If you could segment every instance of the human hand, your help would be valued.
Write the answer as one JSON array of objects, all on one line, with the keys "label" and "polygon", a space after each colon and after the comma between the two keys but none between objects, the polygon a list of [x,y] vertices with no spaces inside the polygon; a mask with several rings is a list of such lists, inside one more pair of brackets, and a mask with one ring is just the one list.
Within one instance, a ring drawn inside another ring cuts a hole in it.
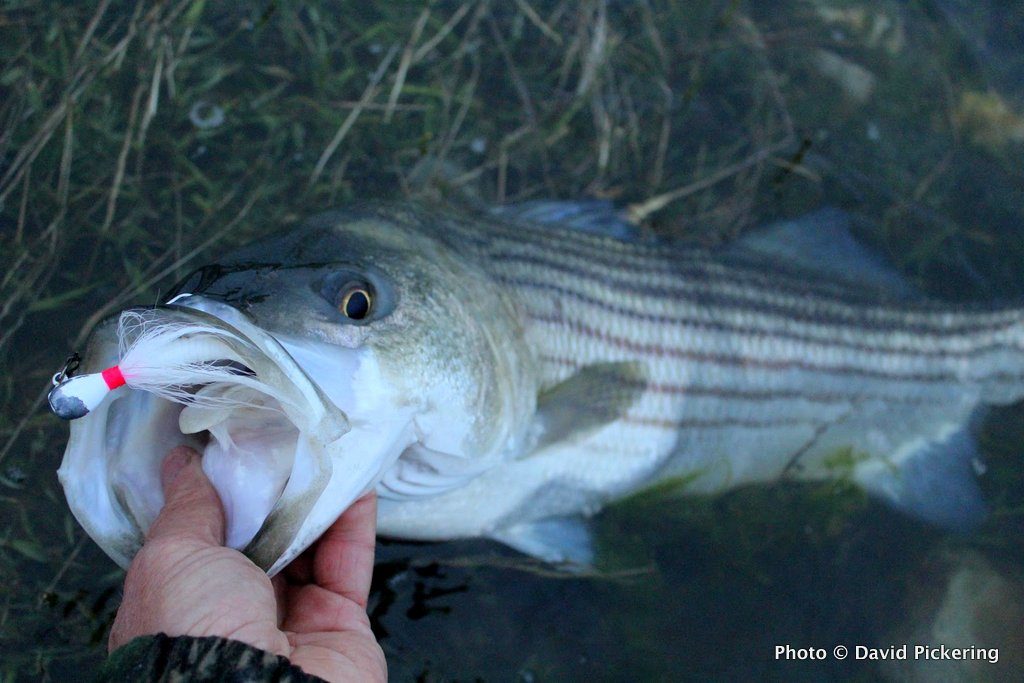
[{"label": "human hand", "polygon": [[161,474],[166,502],[127,571],[123,599],[109,636],[110,652],[138,636],[163,632],[170,636],[216,636],[233,639],[287,658],[306,672],[330,680],[387,680],[387,670],[383,653],[372,633],[366,611],[375,547],[376,498],[372,493],[357,501],[314,545],[272,580],[239,551],[223,546],[225,522],[220,500],[203,472],[197,452],[181,446],[173,450],[164,461]]}]

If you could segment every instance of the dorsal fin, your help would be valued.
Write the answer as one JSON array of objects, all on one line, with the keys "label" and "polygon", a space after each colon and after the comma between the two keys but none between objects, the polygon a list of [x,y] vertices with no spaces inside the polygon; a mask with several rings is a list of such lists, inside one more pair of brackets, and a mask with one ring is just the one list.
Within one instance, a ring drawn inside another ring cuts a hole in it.
[{"label": "dorsal fin", "polygon": [[610,201],[592,199],[594,200],[560,201],[537,200],[492,208],[493,213],[509,220],[555,225],[626,241],[641,240],[641,234],[637,226],[625,219]]},{"label": "dorsal fin", "polygon": [[849,215],[835,208],[825,208],[797,219],[773,223],[749,233],[728,248],[734,256],[766,259],[812,273],[827,279],[845,282],[864,288],[875,289],[892,297],[909,300],[922,298],[921,293],[882,256],[863,245],[854,237],[850,230],[851,220]]}]

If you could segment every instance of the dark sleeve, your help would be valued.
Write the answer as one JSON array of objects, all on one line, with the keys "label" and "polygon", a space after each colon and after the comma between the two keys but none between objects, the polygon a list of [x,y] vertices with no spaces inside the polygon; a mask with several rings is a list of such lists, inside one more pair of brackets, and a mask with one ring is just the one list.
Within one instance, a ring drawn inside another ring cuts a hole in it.
[{"label": "dark sleeve", "polygon": [[101,668],[96,680],[104,682],[136,682],[140,681],[181,682],[203,681],[311,683],[324,681],[318,677],[307,674],[284,658],[237,641],[216,637],[170,637],[162,633],[154,636],[140,636],[114,651]]}]

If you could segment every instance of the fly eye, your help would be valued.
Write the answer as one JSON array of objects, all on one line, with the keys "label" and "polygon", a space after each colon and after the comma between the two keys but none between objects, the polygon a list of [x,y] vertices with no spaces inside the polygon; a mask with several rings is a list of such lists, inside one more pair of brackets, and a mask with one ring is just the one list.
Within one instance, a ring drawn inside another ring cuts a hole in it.
[{"label": "fly eye", "polygon": [[368,288],[362,285],[351,285],[343,289],[338,306],[338,310],[349,319],[356,320],[362,320],[368,316],[371,310],[373,302],[373,298]]}]

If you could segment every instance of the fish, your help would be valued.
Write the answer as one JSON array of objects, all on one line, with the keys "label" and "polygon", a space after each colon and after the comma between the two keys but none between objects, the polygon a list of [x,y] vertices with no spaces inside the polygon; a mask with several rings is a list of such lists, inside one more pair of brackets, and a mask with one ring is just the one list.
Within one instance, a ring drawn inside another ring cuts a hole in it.
[{"label": "fish", "polygon": [[132,331],[170,322],[232,340],[236,352],[223,359],[261,382],[262,397],[207,406],[195,397],[235,395],[215,380],[182,381],[170,395],[120,387],[84,417],[74,420],[59,474],[70,508],[86,530],[115,561],[126,566],[162,505],[158,463],[170,448],[184,442],[203,452],[203,466],[227,507],[228,540],[271,574],[281,570],[365,491],[379,495],[378,533],[422,541],[485,537],[547,562],[588,567],[595,559],[589,519],[605,506],[641,491],[669,486],[676,495],[716,495],[744,485],[844,479],[914,517],[954,530],[975,529],[988,511],[976,478],[984,466],[973,434],[987,409],[1024,397],[1024,308],[1006,304],[954,304],[930,299],[850,235],[849,216],[833,208],[767,226],[732,244],[716,248],[645,238],[606,202],[540,202],[489,209],[457,210],[411,203],[364,203],[315,216],[300,226],[251,244],[189,274],[153,309],[133,309],[98,326],[87,344],[80,371],[94,374],[118,362]]}]

